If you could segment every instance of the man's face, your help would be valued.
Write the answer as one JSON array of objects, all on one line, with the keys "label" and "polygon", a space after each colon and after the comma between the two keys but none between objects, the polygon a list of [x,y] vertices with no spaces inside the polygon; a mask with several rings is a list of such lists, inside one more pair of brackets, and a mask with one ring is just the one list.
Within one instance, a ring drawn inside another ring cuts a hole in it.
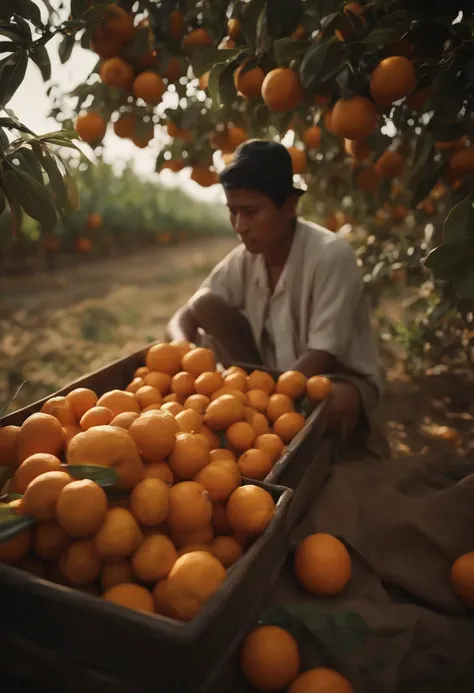
[{"label": "man's face", "polygon": [[230,214],[230,219],[234,229],[249,252],[256,254],[267,254],[277,247],[284,238],[290,232],[292,220],[295,216],[296,198],[291,197],[286,200],[282,208],[278,208],[271,199],[258,191],[243,189],[226,190],[227,202]]}]

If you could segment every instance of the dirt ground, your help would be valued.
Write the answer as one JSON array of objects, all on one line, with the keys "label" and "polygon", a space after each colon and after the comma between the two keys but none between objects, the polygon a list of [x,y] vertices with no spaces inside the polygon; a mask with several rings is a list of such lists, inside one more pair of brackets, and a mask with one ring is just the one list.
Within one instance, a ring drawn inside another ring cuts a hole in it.
[{"label": "dirt ground", "polygon": [[[213,239],[181,247],[162,248],[104,262],[82,263],[73,268],[25,277],[0,278],[0,403],[8,398],[23,381],[27,381],[10,410],[23,406],[52,392],[72,380],[161,337],[168,318],[195,289],[210,270],[234,244],[230,238]],[[415,380],[405,376],[401,358],[385,343],[381,348],[381,361],[385,382],[382,408],[394,455],[460,453],[473,452],[474,388],[466,373],[424,376]],[[455,440],[444,440],[437,426],[448,426],[456,432]]]}]

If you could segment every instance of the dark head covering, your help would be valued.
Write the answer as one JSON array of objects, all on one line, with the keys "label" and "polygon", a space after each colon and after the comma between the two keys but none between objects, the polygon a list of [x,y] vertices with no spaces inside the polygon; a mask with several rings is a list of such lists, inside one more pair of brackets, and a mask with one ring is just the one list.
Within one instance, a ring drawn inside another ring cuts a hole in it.
[{"label": "dark head covering", "polygon": [[224,190],[239,189],[247,189],[259,191],[271,199],[277,206],[281,206],[286,199],[293,195],[301,196],[305,191],[293,185],[293,173],[291,156],[285,146],[279,143],[256,139],[244,143],[236,149],[233,160],[220,174],[220,180]]}]

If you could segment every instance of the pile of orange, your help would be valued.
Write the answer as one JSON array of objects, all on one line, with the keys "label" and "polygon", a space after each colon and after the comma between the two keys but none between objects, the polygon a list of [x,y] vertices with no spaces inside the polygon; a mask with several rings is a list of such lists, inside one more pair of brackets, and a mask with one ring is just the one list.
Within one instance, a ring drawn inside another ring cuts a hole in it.
[{"label": "pile of orange", "polygon": [[[186,621],[191,620],[226,578],[226,572],[270,523],[277,509],[269,492],[241,478],[264,479],[306,420],[296,409],[296,402],[308,391],[316,402],[328,394],[331,383],[323,378],[308,380],[296,372],[285,373],[276,381],[263,370],[248,374],[236,366],[220,373],[212,351],[187,344],[156,344],[147,353],[146,366],[140,367],[125,390],[111,390],[100,396],[88,388],[76,388],[66,395],[48,399],[39,412],[28,417],[21,426],[7,426],[0,429],[0,463],[14,470],[9,490],[21,496],[9,504],[12,512],[34,518],[36,524],[0,545],[0,561],[15,565],[59,583],[74,586],[102,596],[106,600]],[[89,476],[87,466],[112,467],[116,474],[115,488],[121,493],[118,500],[89,478],[75,478],[84,464],[83,477]]]}]

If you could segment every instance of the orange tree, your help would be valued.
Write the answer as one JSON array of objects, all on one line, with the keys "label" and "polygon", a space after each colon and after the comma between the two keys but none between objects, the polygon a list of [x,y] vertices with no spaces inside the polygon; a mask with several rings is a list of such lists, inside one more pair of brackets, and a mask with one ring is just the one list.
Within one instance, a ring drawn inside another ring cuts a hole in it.
[{"label": "orange tree", "polygon": [[369,242],[358,249],[371,283],[392,280],[406,271],[414,284],[432,283],[437,305],[426,305],[428,312],[450,310],[455,299],[464,321],[470,322],[474,288],[472,177],[474,173],[473,120],[473,3],[467,0],[376,0],[345,3],[341,0],[197,0],[123,0],[111,3],[71,0],[69,16],[61,23],[52,15],[32,38],[27,36],[31,23],[38,26],[30,0],[21,0],[17,16],[7,12],[3,32],[14,57],[3,64],[14,76],[7,79],[10,92],[21,79],[22,64],[31,56],[49,77],[44,46],[51,35],[63,33],[58,55],[67,62],[77,41],[97,54],[97,63],[89,78],[64,99],[56,97],[52,113],[67,126],[70,118],[82,140],[99,149],[107,128],[145,148],[155,136],[166,135],[157,160],[157,170],[191,168],[191,178],[205,187],[216,182],[217,151],[227,162],[240,142],[256,135],[280,140],[289,133],[288,145],[295,171],[305,179],[322,221],[335,231],[345,221],[366,226]]}]

